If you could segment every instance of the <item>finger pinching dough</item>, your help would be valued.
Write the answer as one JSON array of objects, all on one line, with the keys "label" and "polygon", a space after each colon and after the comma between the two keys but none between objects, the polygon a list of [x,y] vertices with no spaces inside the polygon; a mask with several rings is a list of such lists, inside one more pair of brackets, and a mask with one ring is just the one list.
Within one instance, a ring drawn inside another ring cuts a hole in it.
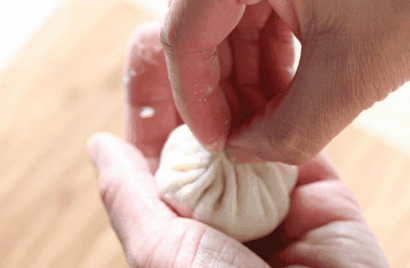
[{"label": "finger pinching dough", "polygon": [[289,195],[297,180],[297,167],[281,163],[269,162],[258,164],[234,164],[228,160],[224,153],[213,153],[203,148],[193,135],[187,125],[181,125],[172,132],[164,146],[161,154],[159,168],[155,175],[157,184],[163,198],[179,215],[195,219],[205,223],[231,236],[239,241],[244,242],[265,236],[272,232],[282,221],[288,212],[290,205]]}]

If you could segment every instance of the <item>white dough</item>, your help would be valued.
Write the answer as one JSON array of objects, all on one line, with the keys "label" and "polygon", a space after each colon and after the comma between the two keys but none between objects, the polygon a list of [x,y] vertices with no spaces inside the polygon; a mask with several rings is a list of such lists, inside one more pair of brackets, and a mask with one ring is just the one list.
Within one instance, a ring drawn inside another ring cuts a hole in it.
[{"label": "white dough", "polygon": [[155,176],[162,198],[182,216],[192,218],[205,223],[221,231],[242,242],[259,238],[268,235],[282,222],[288,212],[290,204],[289,195],[297,180],[297,167],[280,163],[268,162],[261,164],[243,164],[239,165],[231,163],[226,157],[224,153],[215,154],[203,148],[186,125],[182,125],[174,130],[170,135],[162,150],[159,168]]}]

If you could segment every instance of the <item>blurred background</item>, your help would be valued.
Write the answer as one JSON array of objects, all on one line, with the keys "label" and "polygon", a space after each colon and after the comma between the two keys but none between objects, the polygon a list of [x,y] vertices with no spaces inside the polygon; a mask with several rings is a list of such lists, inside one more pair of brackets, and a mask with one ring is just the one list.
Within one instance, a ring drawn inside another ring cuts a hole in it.
[{"label": "blurred background", "polygon": [[[123,137],[123,123],[121,75],[127,45],[132,32],[145,22],[154,20],[156,15],[166,10],[168,0],[15,0],[0,2],[0,209],[2,216],[0,223],[0,267],[127,267],[120,245],[110,227],[99,198],[96,174],[86,153],[86,140],[94,132],[107,131]],[[344,180],[356,196],[392,267],[410,267],[410,174],[410,84],[408,83],[363,113],[326,147]]]}]

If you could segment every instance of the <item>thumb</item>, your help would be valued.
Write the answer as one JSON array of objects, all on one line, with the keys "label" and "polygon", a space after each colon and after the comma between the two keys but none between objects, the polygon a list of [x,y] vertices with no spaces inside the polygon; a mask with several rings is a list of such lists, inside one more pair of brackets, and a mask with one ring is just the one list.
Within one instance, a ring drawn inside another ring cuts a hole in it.
[{"label": "thumb", "polygon": [[347,56],[349,51],[345,51],[328,40],[324,42],[317,42],[303,45],[299,67],[294,78],[286,92],[272,100],[263,111],[257,114],[241,125],[231,130],[227,140],[225,150],[228,156],[240,162],[278,161],[290,164],[300,164],[311,159],[321,151],[329,141],[351,122],[365,109],[370,107],[376,101],[370,91],[359,87],[364,80],[362,66],[350,64],[351,58]]},{"label": "thumb", "polygon": [[[155,244],[160,239],[159,235],[165,228],[171,220],[175,218],[175,214],[161,201],[156,186],[155,181],[146,162],[144,157],[140,151],[129,143],[109,133],[98,133],[90,137],[87,146],[87,150],[98,172],[100,193],[102,201],[109,217],[111,224],[115,231],[128,257],[133,249],[146,246],[147,250],[153,245],[145,242],[149,241]],[[151,224],[156,221],[155,225]]]}]

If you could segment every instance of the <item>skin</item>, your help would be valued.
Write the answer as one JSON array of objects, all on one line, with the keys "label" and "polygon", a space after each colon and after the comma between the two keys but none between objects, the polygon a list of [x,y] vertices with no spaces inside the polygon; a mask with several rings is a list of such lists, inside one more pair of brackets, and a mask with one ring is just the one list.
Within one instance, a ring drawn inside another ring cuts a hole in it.
[{"label": "skin", "polygon": [[[410,79],[410,1],[402,0],[221,0],[216,1],[204,0],[173,0],[161,31],[160,36],[166,56],[171,83],[178,111],[203,146],[214,151],[225,150],[228,155],[242,162],[278,161],[293,164],[299,164],[308,161],[323,149],[325,145],[358,116],[363,111],[379,101]],[[295,76],[291,66],[294,61],[293,35],[302,43],[302,52],[299,66]]]},{"label": "skin", "polygon": [[[133,36],[128,52],[124,73],[125,117],[125,138],[122,140],[109,133],[98,133],[90,138],[87,149],[98,173],[101,198],[112,226],[120,241],[130,267],[245,267],[388,267],[386,260],[353,195],[341,180],[328,156],[322,152],[310,161],[299,166],[298,182],[291,195],[291,208],[286,218],[273,233],[261,239],[242,244],[227,235],[200,222],[179,216],[161,200],[155,181],[154,174],[158,166],[160,152],[169,133],[183,122],[173,100],[171,86],[168,79],[164,52],[160,49],[155,49],[159,43],[160,23],[149,23],[139,28]],[[154,107],[156,114],[150,118],[143,118],[139,116],[141,109],[146,106]]]}]

